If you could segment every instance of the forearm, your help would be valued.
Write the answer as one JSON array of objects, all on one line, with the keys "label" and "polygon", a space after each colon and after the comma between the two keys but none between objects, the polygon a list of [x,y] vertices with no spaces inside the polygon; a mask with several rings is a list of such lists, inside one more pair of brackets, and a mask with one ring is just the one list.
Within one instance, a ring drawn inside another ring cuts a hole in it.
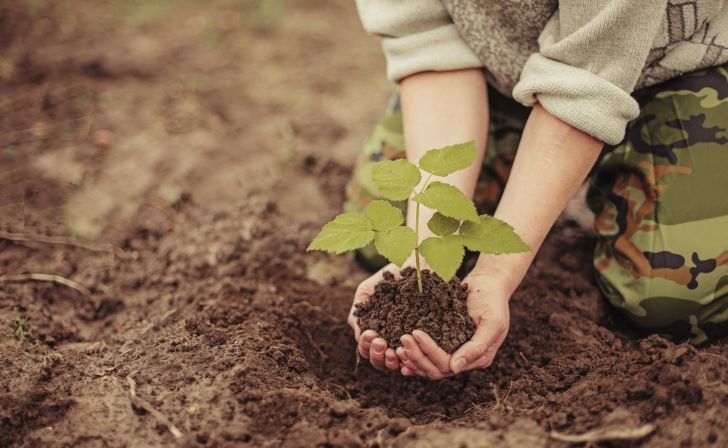
[{"label": "forearm", "polygon": [[534,250],[526,253],[505,255],[481,255],[475,271],[487,274],[494,269],[507,275],[514,290],[520,282],[549,231],[569,200],[578,190],[599,156],[603,143],[556,118],[537,104],[531,114],[525,128],[507,185],[495,215],[513,226],[517,232]]},{"label": "forearm", "polygon": [[[485,149],[488,117],[488,104],[485,78],[480,68],[454,71],[420,73],[404,79],[401,84],[401,101],[407,159],[416,164],[427,150],[473,140],[476,142],[478,153],[476,161],[468,168],[445,177],[444,181],[455,186],[465,193],[468,197],[472,197],[480,170]],[[426,207],[420,207],[420,240],[431,234],[425,225],[434,212]],[[415,217],[416,204],[409,200],[407,222],[412,229],[416,227]],[[428,177],[424,174],[421,185]],[[432,178],[440,181],[444,178]]]}]

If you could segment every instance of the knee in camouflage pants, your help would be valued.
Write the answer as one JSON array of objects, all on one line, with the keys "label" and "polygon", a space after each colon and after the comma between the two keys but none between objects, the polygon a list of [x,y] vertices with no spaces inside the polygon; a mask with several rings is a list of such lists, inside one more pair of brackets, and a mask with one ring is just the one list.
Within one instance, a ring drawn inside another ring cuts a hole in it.
[{"label": "knee in camouflage pants", "polygon": [[[606,147],[592,174],[586,201],[596,215],[594,226],[599,240],[593,257],[598,285],[608,301],[644,329],[698,344],[728,334],[728,65],[690,74],[634,93],[642,113],[628,125],[625,138],[619,145]],[[529,110],[489,89],[491,116],[487,151],[474,199],[482,212],[493,212],[508,176]],[[347,187],[346,211],[362,211],[375,196],[370,165],[378,160],[404,158],[404,141],[399,100],[395,94],[357,161],[355,171]],[[369,247],[359,254],[373,264],[384,264]]]}]

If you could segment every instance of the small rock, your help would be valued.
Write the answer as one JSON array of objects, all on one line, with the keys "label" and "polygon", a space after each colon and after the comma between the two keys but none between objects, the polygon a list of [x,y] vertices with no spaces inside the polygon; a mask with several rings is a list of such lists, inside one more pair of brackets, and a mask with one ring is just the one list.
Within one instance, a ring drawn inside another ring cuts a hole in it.
[{"label": "small rock", "polygon": [[97,148],[102,149],[108,149],[113,145],[114,135],[112,131],[106,129],[102,129],[94,132],[93,137],[93,143]]}]

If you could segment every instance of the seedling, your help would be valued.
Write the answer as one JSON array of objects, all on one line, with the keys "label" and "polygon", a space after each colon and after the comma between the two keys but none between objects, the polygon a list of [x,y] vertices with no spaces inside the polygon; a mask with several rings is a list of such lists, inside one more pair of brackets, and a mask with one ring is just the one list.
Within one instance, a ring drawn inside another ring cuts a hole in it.
[{"label": "seedling", "polygon": [[[474,141],[461,144],[430,150],[422,156],[417,166],[406,160],[382,161],[372,165],[372,178],[380,196],[387,200],[372,200],[364,213],[342,213],[325,225],[308,247],[306,251],[318,250],[339,254],[361,248],[374,241],[376,251],[399,267],[414,253],[419,293],[423,293],[420,259],[421,254],[434,272],[445,281],[449,281],[460,267],[466,248],[479,253],[498,254],[524,252],[530,250],[509,224],[488,215],[478,215],[474,203],[455,187],[446,183],[432,180],[432,176],[446,176],[469,166],[476,160],[476,150]],[[404,225],[405,220],[401,209],[389,203],[412,199],[416,205],[416,221],[414,230]],[[420,241],[419,228],[421,204],[437,211],[427,223],[428,228],[436,235]],[[429,174],[419,190],[415,189],[421,182],[421,171]]]}]

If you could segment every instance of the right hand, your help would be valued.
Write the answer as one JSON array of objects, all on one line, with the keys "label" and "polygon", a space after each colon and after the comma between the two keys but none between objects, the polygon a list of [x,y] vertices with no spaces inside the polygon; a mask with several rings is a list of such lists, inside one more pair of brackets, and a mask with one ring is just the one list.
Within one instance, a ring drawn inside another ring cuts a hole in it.
[{"label": "right hand", "polygon": [[398,277],[401,268],[394,264],[390,263],[360,283],[356,290],[353,303],[348,318],[348,323],[354,331],[354,336],[357,341],[358,345],[357,349],[360,356],[369,360],[373,367],[379,370],[384,370],[399,371],[401,367],[401,363],[393,348],[388,348],[387,343],[383,338],[379,337],[375,331],[371,330],[367,330],[362,333],[357,321],[359,320],[354,314],[355,308],[358,303],[363,303],[368,301],[374,293],[374,288],[383,278],[384,272],[390,272]]}]

